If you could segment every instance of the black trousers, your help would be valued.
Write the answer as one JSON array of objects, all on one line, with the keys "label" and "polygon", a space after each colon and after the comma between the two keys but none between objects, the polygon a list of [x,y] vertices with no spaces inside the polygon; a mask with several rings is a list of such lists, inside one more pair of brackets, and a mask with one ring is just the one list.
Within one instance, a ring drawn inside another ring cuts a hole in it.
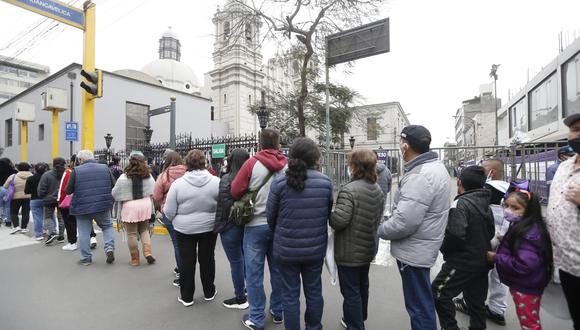
[{"label": "black trousers", "polygon": [[30,199],[12,199],[10,203],[10,217],[13,228],[18,227],[20,223],[18,214],[21,208],[22,210],[22,223],[20,227],[23,229],[26,229],[29,222],[30,214]]},{"label": "black trousers", "polygon": [[580,278],[559,269],[560,278],[562,286],[568,305],[572,320],[573,320],[574,328],[576,330],[580,330]]},{"label": "black trousers", "polygon": [[[71,244],[75,244],[77,241],[77,226],[76,217],[73,215],[71,215],[68,208],[64,209],[63,208],[59,208],[60,211],[64,221],[67,238],[67,241]],[[91,234],[93,234],[95,230],[92,230]]]},{"label": "black trousers", "polygon": [[196,263],[199,263],[200,269],[200,277],[205,297],[212,297],[215,293],[216,288],[214,284],[215,274],[215,261],[214,252],[217,238],[217,234],[210,232],[188,235],[175,230],[178,245],[181,263],[180,267],[180,287],[181,299],[186,302],[192,302],[195,291],[195,275]]},{"label": "black trousers", "polygon": [[340,290],[343,297],[343,316],[348,330],[365,330],[364,320],[367,321],[368,311],[369,289],[369,275],[370,263],[368,265],[357,267],[338,266],[338,271]]},{"label": "black trousers", "polygon": [[469,329],[486,329],[486,314],[485,301],[487,297],[488,285],[488,271],[482,272],[470,272],[459,270],[448,263],[444,263],[441,270],[432,283],[432,291],[436,309],[442,329],[451,330],[455,330],[459,329],[455,317],[455,306],[452,300],[462,292],[470,313],[470,324]]}]

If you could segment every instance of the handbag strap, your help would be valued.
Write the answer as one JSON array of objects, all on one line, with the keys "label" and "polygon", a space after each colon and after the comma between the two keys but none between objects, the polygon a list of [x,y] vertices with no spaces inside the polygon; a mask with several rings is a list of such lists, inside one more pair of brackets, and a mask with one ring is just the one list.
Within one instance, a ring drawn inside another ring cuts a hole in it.
[{"label": "handbag strap", "polygon": [[257,195],[262,187],[268,182],[274,173],[275,172],[269,171],[269,173],[266,177],[262,183],[254,193],[252,197],[252,202],[255,203],[255,198],[256,200]]},{"label": "handbag strap", "polygon": [[14,183],[16,176],[18,173],[14,173],[16,174],[13,174],[10,184],[13,185],[14,185]]}]

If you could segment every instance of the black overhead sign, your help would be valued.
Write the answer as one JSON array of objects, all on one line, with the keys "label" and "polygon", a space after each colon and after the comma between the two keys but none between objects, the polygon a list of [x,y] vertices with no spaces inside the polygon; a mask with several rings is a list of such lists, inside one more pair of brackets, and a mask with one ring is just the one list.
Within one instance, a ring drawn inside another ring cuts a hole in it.
[{"label": "black overhead sign", "polygon": [[374,22],[334,34],[327,37],[327,65],[333,65],[379,54],[389,52],[390,48],[389,31],[389,18]]}]

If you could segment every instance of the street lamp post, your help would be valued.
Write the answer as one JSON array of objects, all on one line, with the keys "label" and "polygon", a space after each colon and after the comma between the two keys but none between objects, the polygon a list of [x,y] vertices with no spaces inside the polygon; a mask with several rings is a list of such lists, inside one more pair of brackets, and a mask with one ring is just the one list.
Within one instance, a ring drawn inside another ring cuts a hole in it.
[{"label": "street lamp post", "polygon": [[349,139],[349,141],[350,145],[352,151],[353,149],[355,144],[355,140],[354,136],[351,136]]},{"label": "street lamp post", "polygon": [[258,119],[259,119],[259,123],[261,130],[265,129],[267,126],[269,117],[269,113],[265,105],[263,103],[260,107],[260,109],[257,113]]},{"label": "street lamp post", "polygon": [[106,143],[107,151],[106,158],[107,156],[107,163],[111,162],[110,161],[110,148],[112,143],[113,137],[110,133],[107,133],[104,137]]},{"label": "street lamp post", "polygon": [[492,65],[489,76],[493,78],[494,80],[494,98],[495,120],[495,136],[496,134],[494,146],[495,145],[496,147],[498,144],[499,133],[498,132],[498,112],[497,91],[497,78],[498,80],[497,70],[500,65],[501,64],[492,64]]},{"label": "street lamp post", "polygon": [[148,161],[150,155],[151,145],[150,145],[153,132],[153,128],[152,130],[150,126],[145,126],[144,131],[145,140],[146,144],[145,149],[145,155]]}]

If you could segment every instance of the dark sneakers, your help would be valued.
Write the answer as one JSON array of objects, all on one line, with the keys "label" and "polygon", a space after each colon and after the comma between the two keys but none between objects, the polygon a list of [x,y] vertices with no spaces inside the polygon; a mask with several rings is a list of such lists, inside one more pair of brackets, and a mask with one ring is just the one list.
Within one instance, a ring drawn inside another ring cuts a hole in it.
[{"label": "dark sneakers", "polygon": [[107,264],[111,264],[113,263],[115,259],[114,255],[114,251],[112,250],[106,252],[106,262]]},{"label": "dark sneakers", "polygon": [[174,279],[172,285],[176,287],[180,287],[180,279],[178,278],[176,279]]},{"label": "dark sneakers", "polygon": [[232,309],[238,309],[243,310],[248,308],[249,304],[246,297],[240,299],[236,297],[222,301],[224,302],[223,303],[224,307]]},{"label": "dark sneakers", "polygon": [[274,324],[282,324],[284,320],[282,315],[276,315],[270,308],[270,313],[272,317],[272,320]]},{"label": "dark sneakers", "polygon": [[46,240],[45,243],[45,245],[49,245],[54,242],[57,238],[57,235],[53,234],[49,234],[49,235]]},{"label": "dark sneakers", "polygon": [[499,325],[504,326],[506,325],[506,321],[504,315],[497,313],[494,312],[490,310],[489,306],[486,305],[486,314],[487,318],[491,320],[493,322]]},{"label": "dark sneakers", "polygon": [[[490,307],[486,305],[486,315],[488,319],[495,323],[499,325],[504,326],[506,325],[506,321],[504,316],[501,314],[495,313],[488,308]],[[453,300],[453,302],[456,310],[465,314],[469,315],[469,310],[467,306],[467,304],[463,298],[457,298]]]}]

